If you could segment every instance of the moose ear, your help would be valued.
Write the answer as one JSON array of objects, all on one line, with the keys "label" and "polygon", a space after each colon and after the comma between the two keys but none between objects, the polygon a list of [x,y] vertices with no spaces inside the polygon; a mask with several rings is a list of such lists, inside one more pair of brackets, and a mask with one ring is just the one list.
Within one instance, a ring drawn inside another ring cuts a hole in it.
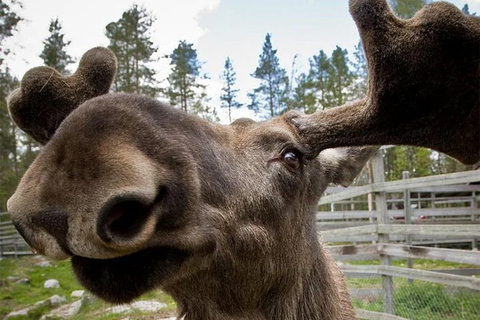
[{"label": "moose ear", "polygon": [[402,20],[395,17],[384,0],[350,0],[350,10],[359,30],[367,58],[369,74],[369,89],[366,98],[354,103],[304,116],[294,112],[287,113],[286,118],[290,121],[313,158],[323,149],[349,146],[376,145],[411,145],[428,147],[452,156],[466,164],[474,164],[480,160],[480,18],[466,15],[453,5],[445,2],[434,2],[426,6],[410,20]]},{"label": "moose ear", "polygon": [[325,171],[327,176],[332,183],[339,184],[345,187],[349,186],[362,169],[371,156],[378,150],[378,147],[369,146],[367,147],[351,147],[328,149],[322,151],[317,158],[320,162]]},{"label": "moose ear", "polygon": [[73,75],[65,77],[50,67],[39,67],[31,69],[24,75],[19,88],[13,91],[7,100],[10,115],[16,124],[25,132],[42,145],[47,143],[63,120],[76,108],[86,100],[108,93],[116,72],[117,64],[115,55],[109,49],[98,47],[86,52],[81,59],[77,70]]}]

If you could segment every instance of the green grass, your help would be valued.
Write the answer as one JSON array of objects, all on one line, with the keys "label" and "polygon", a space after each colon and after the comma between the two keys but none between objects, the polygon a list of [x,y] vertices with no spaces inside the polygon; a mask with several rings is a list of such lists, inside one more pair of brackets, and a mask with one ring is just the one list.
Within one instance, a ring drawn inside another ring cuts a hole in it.
[{"label": "green grass", "polygon": [[352,298],[352,303],[355,308],[362,309],[370,311],[379,312],[383,312],[383,303],[382,299],[371,299],[373,298],[365,299],[360,299]]},{"label": "green grass", "polygon": [[[12,300],[16,306],[27,306],[31,304],[48,298],[56,294],[65,296],[68,298],[73,290],[83,289],[78,283],[75,278],[69,262],[65,261],[53,264],[53,266],[44,268],[38,267],[32,267],[35,261],[31,259],[22,258],[17,260],[11,259],[7,259],[0,261],[1,277],[14,276],[21,278],[30,278],[30,284],[18,284],[7,282],[2,288],[0,292],[0,301]],[[62,288],[54,289],[44,289],[43,285],[45,281],[52,278],[58,280]],[[11,272],[8,274],[8,269]]]},{"label": "green grass", "polygon": [[[480,319],[480,292],[466,289],[457,288],[456,290],[442,285],[419,281],[410,282],[406,279],[398,277],[393,277],[394,290],[394,306],[396,315],[405,318],[415,320],[431,320],[435,319],[450,320],[476,320]],[[413,259],[415,269],[428,270],[456,269],[465,268],[479,268],[474,265],[424,259]],[[382,283],[381,277],[372,277],[370,278],[346,278],[347,286],[351,289],[382,289]],[[352,301],[354,307],[377,312],[383,312],[383,298],[376,296],[360,299],[354,298]],[[351,261],[350,264],[355,265],[378,265],[380,260],[372,260],[368,261]],[[406,260],[392,260],[392,266],[403,267],[407,266]]]},{"label": "green grass", "polygon": [[[436,270],[449,269],[472,268],[478,268],[478,266],[473,265],[456,263],[452,262],[435,260],[421,259],[413,259],[413,268],[423,270]],[[357,261],[349,261],[349,264],[356,265],[379,265],[379,260],[361,260]],[[393,260],[391,264],[392,266],[403,267],[407,266],[406,260],[400,259],[398,260]]]},{"label": "green grass", "polygon": [[[75,290],[84,290],[75,277],[71,265],[69,261],[53,262],[51,267],[41,267],[33,266],[39,261],[33,257],[25,257],[17,259],[5,259],[0,261],[0,319],[12,311],[22,309],[30,306],[36,302],[46,299],[56,294],[65,296],[67,299],[67,303],[75,300],[70,297],[71,292]],[[95,298],[94,302],[83,306],[79,313],[72,319],[77,320],[87,319],[106,320],[113,320],[126,318],[126,314],[108,315],[103,314],[102,311],[112,305]],[[138,299],[141,300],[157,300],[167,304],[167,307],[162,310],[160,314],[174,315],[176,306],[172,298],[163,292],[156,290],[147,293]],[[50,307],[41,306],[31,311],[28,316],[16,317],[15,320],[35,320],[40,318],[44,314],[50,311]],[[59,281],[61,288],[55,289],[44,289],[43,284],[48,279],[56,279]],[[30,279],[30,284],[17,284],[13,281],[6,281],[9,276]],[[139,319],[144,318],[145,314],[138,312],[134,312],[127,315],[132,319]]]},{"label": "green grass", "polygon": [[[406,279],[395,277],[393,278],[394,288],[394,304],[395,314],[408,319],[417,320],[447,319],[450,320],[475,320],[480,319],[480,292],[462,288],[454,288],[436,284],[420,281],[414,281],[410,282]],[[357,298],[352,299],[353,305],[357,308],[378,312],[383,312],[383,297],[376,296],[372,292],[372,296],[361,299]],[[373,289],[377,290],[382,288],[380,278],[347,278],[347,284],[350,289]]]},{"label": "green grass", "polygon": [[[71,291],[82,289],[75,278],[69,262],[65,261],[55,263],[50,267],[33,267],[38,260],[31,258],[20,258],[18,259],[5,259],[0,261],[0,279],[2,279],[0,290],[0,318],[12,311],[28,307],[37,302],[48,298],[56,294],[65,296],[69,300]],[[29,313],[28,317],[16,317],[19,319],[39,319],[45,312],[49,311],[49,307],[42,306],[34,309]],[[61,288],[53,289],[44,289],[43,285],[45,281],[53,278],[59,281]],[[13,276],[21,279],[26,278],[30,279],[30,284],[17,284],[12,281],[6,281],[7,276]]]},{"label": "green grass", "polygon": [[[0,319],[13,310],[22,309],[38,301],[46,299],[56,294],[65,296],[69,301],[73,301],[70,297],[71,291],[83,289],[75,278],[69,261],[56,262],[50,267],[43,268],[33,266],[37,261],[31,258],[5,259],[0,261]],[[470,320],[479,319],[480,309],[480,293],[468,290],[446,291],[444,286],[415,281],[411,283],[402,278],[394,277],[395,295],[395,308],[398,315],[411,319],[426,320],[441,318],[448,320]],[[112,305],[97,299],[92,303],[84,305],[80,311],[72,320],[92,319],[99,320],[116,320],[125,318],[127,314],[106,314],[102,311]],[[157,300],[169,305],[155,316],[175,314],[176,306],[171,297],[157,290],[146,293],[139,300]],[[470,268],[475,266],[439,261],[416,259],[414,265],[416,269],[437,269]],[[363,289],[372,288],[381,289],[381,278],[347,278],[348,287]],[[378,312],[383,312],[383,303],[381,298],[352,299],[355,307]],[[44,306],[31,311],[28,316],[14,318],[16,320],[36,320],[49,311],[49,307]],[[61,288],[57,289],[43,289],[44,281],[52,278],[59,280]],[[5,280],[9,276],[13,276],[30,279],[30,284],[19,285]],[[147,314],[139,312],[135,312],[128,314],[129,319],[136,320],[148,318]],[[378,264],[378,261],[355,261],[351,264],[366,265]],[[399,266],[405,266],[405,260],[393,261],[392,265]]]}]

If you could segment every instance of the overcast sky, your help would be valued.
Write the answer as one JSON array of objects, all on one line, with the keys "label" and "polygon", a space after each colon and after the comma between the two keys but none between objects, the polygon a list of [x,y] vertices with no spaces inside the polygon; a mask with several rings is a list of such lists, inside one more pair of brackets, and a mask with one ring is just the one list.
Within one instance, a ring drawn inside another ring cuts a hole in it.
[{"label": "overcast sky", "polygon": [[[217,107],[221,86],[219,76],[222,72],[226,57],[230,56],[237,74],[237,85],[240,90],[240,99],[246,103],[246,93],[257,85],[250,75],[256,68],[266,33],[271,33],[273,46],[277,49],[280,62],[285,69],[290,70],[294,55],[298,53],[297,67],[301,70],[308,69],[308,58],[317,53],[322,48],[329,56],[337,44],[351,53],[359,40],[358,33],[348,11],[348,0],[167,0],[117,0],[113,1],[91,0],[22,0],[24,8],[18,12],[26,20],[20,24],[18,33],[6,45],[15,53],[6,62],[14,75],[20,78],[28,69],[43,64],[39,56],[43,48],[42,41],[48,37],[48,28],[50,20],[58,17],[62,24],[66,39],[72,42],[67,48],[68,53],[77,59],[81,57],[82,53],[95,46],[108,46],[108,40],[104,34],[105,26],[110,22],[118,20],[123,12],[130,8],[133,3],[145,6],[157,19],[153,29],[153,40],[159,49],[159,55],[170,54],[182,39],[195,44],[200,60],[205,61],[203,69],[210,77],[209,92],[212,97],[212,104]],[[451,2],[461,8],[465,3],[469,4],[471,12],[480,12],[480,0],[452,0]],[[157,66],[160,79],[165,77],[168,71],[168,61]],[[233,117],[250,116],[244,112],[240,112]]]}]

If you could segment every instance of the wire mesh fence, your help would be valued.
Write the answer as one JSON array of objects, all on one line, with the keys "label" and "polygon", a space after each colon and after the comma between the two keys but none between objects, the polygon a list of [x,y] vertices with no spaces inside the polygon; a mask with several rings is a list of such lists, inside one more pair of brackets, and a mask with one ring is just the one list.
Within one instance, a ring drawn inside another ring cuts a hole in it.
[{"label": "wire mesh fence", "polygon": [[[411,280],[399,277],[392,277],[393,285],[393,314],[399,317],[414,320],[436,320],[440,319],[463,320],[476,320],[480,319],[480,291],[459,287],[416,280]],[[347,273],[347,285],[349,289],[354,307],[365,310],[383,313],[385,311],[384,304],[384,291],[382,288],[382,276],[373,274]]]}]

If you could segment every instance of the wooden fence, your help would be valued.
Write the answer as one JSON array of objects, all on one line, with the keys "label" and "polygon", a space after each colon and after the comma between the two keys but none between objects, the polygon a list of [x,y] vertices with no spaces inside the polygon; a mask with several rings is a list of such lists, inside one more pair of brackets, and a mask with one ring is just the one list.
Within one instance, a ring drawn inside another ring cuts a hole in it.
[{"label": "wooden fence", "polygon": [[25,255],[29,255],[33,254],[29,246],[22,237],[17,231],[12,223],[9,219],[8,213],[0,213],[0,257],[16,257]]},{"label": "wooden fence", "polygon": [[[394,301],[395,291],[393,279],[399,277],[409,281],[418,280],[459,288],[480,291],[480,278],[472,277],[480,274],[480,252],[477,247],[480,236],[480,211],[479,207],[480,195],[480,170],[442,175],[385,182],[382,156],[380,152],[373,158],[373,173],[374,183],[366,186],[346,188],[329,187],[319,203],[320,210],[317,214],[318,229],[322,240],[328,244],[327,249],[340,264],[341,268],[347,277],[359,278],[371,276],[381,278],[381,288],[378,293],[383,295],[383,313],[357,309],[357,313],[360,319],[406,319],[395,315]],[[478,268],[458,270],[421,270],[413,269],[413,259],[425,259],[446,261],[477,266]],[[343,262],[355,260],[379,260],[379,265],[351,265]],[[406,267],[396,267],[391,265],[392,259],[406,259]],[[461,246],[472,250],[450,249],[455,246]],[[449,249],[438,247],[449,245]]]}]

